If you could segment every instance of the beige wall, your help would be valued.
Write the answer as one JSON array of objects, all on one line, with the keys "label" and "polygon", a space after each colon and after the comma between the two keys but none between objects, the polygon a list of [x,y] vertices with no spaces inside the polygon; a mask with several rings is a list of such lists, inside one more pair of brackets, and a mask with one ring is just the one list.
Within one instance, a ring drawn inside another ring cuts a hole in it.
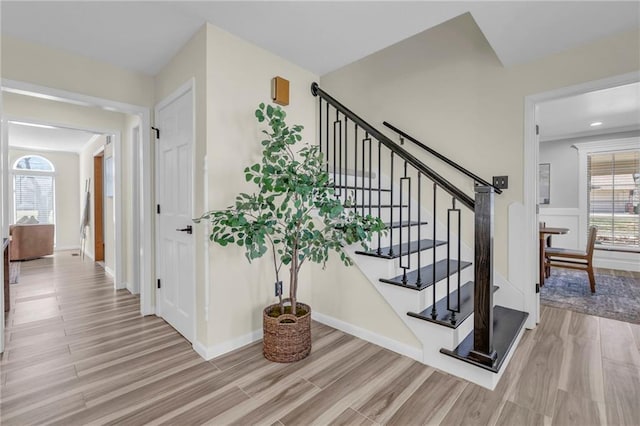
[{"label": "beige wall", "polygon": [[[270,103],[270,82],[273,76],[282,76],[290,81],[290,105],[285,107],[289,124],[302,124],[305,128],[303,135],[308,142],[315,143],[315,99],[310,94],[310,85],[318,76],[209,24],[207,28],[207,127],[208,209],[220,209],[232,204],[238,192],[255,191],[255,187],[245,183],[243,168],[259,160],[261,153],[261,128],[256,122],[254,112],[260,102]],[[261,309],[276,300],[273,295],[273,284],[275,280],[272,263],[265,257],[249,265],[239,247],[220,247],[211,243],[209,250],[209,330],[208,341],[210,345],[217,344],[245,335],[262,327]],[[301,273],[300,300],[311,302],[310,286],[311,282],[310,268],[304,267]]]},{"label": "beige wall", "polygon": [[51,48],[3,35],[1,40],[2,70],[2,78],[44,86],[142,106],[151,106],[153,102],[153,77],[130,71],[102,62],[68,52]]},{"label": "beige wall", "polygon": [[[503,67],[470,15],[466,14],[408,39],[322,77],[321,86],[374,126],[382,129],[382,121],[386,120],[416,136],[433,148],[486,179],[494,175],[509,175],[509,188],[495,200],[495,264],[498,272],[507,277],[507,206],[513,202],[523,202],[523,170],[524,96],[633,71],[640,69],[640,38],[637,31],[623,33],[530,63],[507,68]],[[327,298],[313,297],[316,310],[333,312],[336,317],[394,339],[401,322],[397,317],[387,315],[386,326],[374,329],[370,324],[372,315],[359,306],[376,306],[378,296],[374,288],[361,286],[363,290],[356,302],[337,308]],[[472,184],[459,178],[415,148],[406,144],[407,149],[472,194]],[[342,291],[342,282],[332,282],[321,291],[338,294]]]},{"label": "beige wall", "polygon": [[[193,214],[195,218],[204,210],[204,168],[205,170],[207,125],[206,114],[207,109],[206,90],[207,85],[206,76],[206,26],[203,26],[155,78],[155,88],[156,104],[164,100],[182,86],[192,80],[194,85],[193,90],[195,101],[195,136],[193,182]],[[206,234],[196,227],[194,234],[196,272],[195,273],[196,287],[196,336],[199,341],[205,343],[207,334],[207,323],[205,319],[205,264],[206,260],[204,252],[207,241]]]},{"label": "beige wall", "polygon": [[[39,155],[52,162],[55,170],[55,234],[55,250],[61,250],[80,248],[80,227],[79,194],[76,190],[79,185],[79,157],[77,153],[39,151],[9,148],[9,167],[12,167],[16,160],[27,155]],[[8,142],[11,143],[11,135]]]}]

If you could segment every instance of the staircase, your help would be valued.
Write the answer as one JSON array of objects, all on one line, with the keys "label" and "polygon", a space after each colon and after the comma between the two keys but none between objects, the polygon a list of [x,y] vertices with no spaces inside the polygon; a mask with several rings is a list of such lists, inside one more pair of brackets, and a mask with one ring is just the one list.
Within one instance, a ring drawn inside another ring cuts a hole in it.
[{"label": "staircase", "polygon": [[[387,235],[379,234],[370,251],[348,249],[357,265],[423,345],[422,362],[491,389],[495,387],[522,332],[528,314],[511,307],[494,305],[494,293],[501,290],[494,285],[493,256],[494,196],[501,191],[393,126],[384,123],[404,139],[410,140],[474,181],[476,190],[473,198],[444,178],[354,113],[313,82],[311,89],[313,95],[318,97],[319,145],[327,160],[327,171],[331,176],[336,195],[345,201],[345,207],[364,215],[380,217],[387,225]],[[465,244],[463,235],[472,235],[473,248]]]}]

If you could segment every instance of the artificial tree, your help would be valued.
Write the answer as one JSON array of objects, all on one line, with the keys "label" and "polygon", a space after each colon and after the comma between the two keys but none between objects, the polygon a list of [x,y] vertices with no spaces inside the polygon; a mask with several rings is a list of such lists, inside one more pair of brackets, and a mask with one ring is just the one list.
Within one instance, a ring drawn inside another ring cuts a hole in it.
[{"label": "artificial tree", "polygon": [[[195,221],[208,220],[211,224],[210,240],[224,246],[234,243],[245,248],[245,255],[249,262],[270,252],[273,260],[276,283],[280,283],[280,272],[283,265],[289,267],[289,290],[290,308],[285,307],[281,292],[279,296],[279,311],[273,315],[289,312],[299,315],[305,314],[297,310],[297,295],[300,268],[308,261],[325,265],[331,251],[337,252],[342,262],[349,267],[352,261],[344,250],[344,246],[360,242],[366,248],[374,233],[384,231],[384,225],[379,218],[359,215],[352,206],[352,199],[343,200],[336,195],[333,184],[330,180],[325,160],[317,145],[303,144],[301,132],[304,127],[300,125],[286,126],[286,113],[281,107],[261,103],[255,113],[258,123],[267,122],[268,128],[262,131],[267,137],[262,142],[263,149],[261,161],[243,169],[246,180],[258,186],[257,193],[240,193],[235,200],[235,204],[226,209],[207,212]],[[297,152],[292,149],[300,147]]]}]

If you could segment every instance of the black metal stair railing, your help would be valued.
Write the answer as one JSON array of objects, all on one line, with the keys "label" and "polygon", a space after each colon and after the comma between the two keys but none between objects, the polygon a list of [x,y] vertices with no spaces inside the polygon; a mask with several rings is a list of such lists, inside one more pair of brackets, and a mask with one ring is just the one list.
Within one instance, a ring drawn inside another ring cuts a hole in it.
[{"label": "black metal stair railing", "polygon": [[385,121],[382,124],[399,135],[401,144],[403,144],[405,139],[408,140],[432,155],[446,164],[470,178],[473,179],[476,184],[482,186],[489,186],[494,188],[495,193],[501,194],[502,190],[496,187],[447,157],[434,150],[399,128]]},{"label": "black metal stair railing", "polygon": [[[319,99],[319,144],[327,163],[327,172],[332,173],[336,194],[339,198],[348,195],[348,191],[355,195],[353,208],[363,214],[376,215],[388,221],[389,246],[383,248],[380,234],[373,253],[366,254],[387,258],[397,258],[402,272],[398,278],[380,280],[396,285],[422,290],[430,286],[433,294],[430,316],[435,320],[442,315],[437,308],[437,283],[446,276],[446,317],[455,323],[460,312],[461,272],[469,264],[461,259],[462,214],[459,205],[464,206],[474,214],[475,251],[474,258],[475,283],[474,290],[474,350],[472,354],[476,361],[489,365],[496,359],[492,344],[493,292],[492,276],[493,186],[476,186],[475,200],[376,129],[319,87],[317,83],[311,85],[312,94]],[[431,240],[422,240],[423,226],[427,224],[423,215],[423,189],[423,180],[432,183]],[[445,241],[437,241],[438,201],[445,193],[451,197],[451,207],[446,209],[447,230]],[[446,259],[438,261],[436,247],[447,244]],[[422,250],[431,249],[431,264],[423,266]],[[382,177],[384,172],[388,177],[388,183]],[[411,239],[417,233],[417,242]],[[450,278],[457,273],[455,282]],[[414,270],[412,258],[417,265]],[[382,197],[388,197],[388,204]]]}]

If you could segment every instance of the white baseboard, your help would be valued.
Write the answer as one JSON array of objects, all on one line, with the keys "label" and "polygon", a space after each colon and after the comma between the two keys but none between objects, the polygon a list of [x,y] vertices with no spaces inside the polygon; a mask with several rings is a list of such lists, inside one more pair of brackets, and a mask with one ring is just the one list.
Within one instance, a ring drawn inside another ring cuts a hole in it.
[{"label": "white baseboard", "polygon": [[54,251],[64,251],[79,250],[81,246],[75,245],[72,246],[56,246],[54,247]]},{"label": "white baseboard", "polygon": [[597,268],[604,268],[617,270],[630,271],[640,272],[640,263],[637,262],[617,259],[600,259],[596,258],[594,261],[594,266]]},{"label": "white baseboard", "polygon": [[399,342],[365,329],[353,325],[338,319],[313,311],[312,312],[312,319],[321,323],[337,329],[344,332],[377,345],[413,359],[422,362],[423,355],[423,351],[419,348]]},{"label": "white baseboard", "polygon": [[211,346],[206,346],[199,341],[197,341],[192,345],[195,352],[199,354],[204,359],[207,361],[259,340],[263,338],[263,330],[259,329],[245,335]]},{"label": "white baseboard", "polygon": [[110,278],[115,279],[115,274],[113,270],[105,265],[104,269],[106,274],[110,277]]},{"label": "white baseboard", "polygon": [[93,253],[90,253],[86,251],[84,251],[84,256],[92,261],[96,261],[95,260]]}]

